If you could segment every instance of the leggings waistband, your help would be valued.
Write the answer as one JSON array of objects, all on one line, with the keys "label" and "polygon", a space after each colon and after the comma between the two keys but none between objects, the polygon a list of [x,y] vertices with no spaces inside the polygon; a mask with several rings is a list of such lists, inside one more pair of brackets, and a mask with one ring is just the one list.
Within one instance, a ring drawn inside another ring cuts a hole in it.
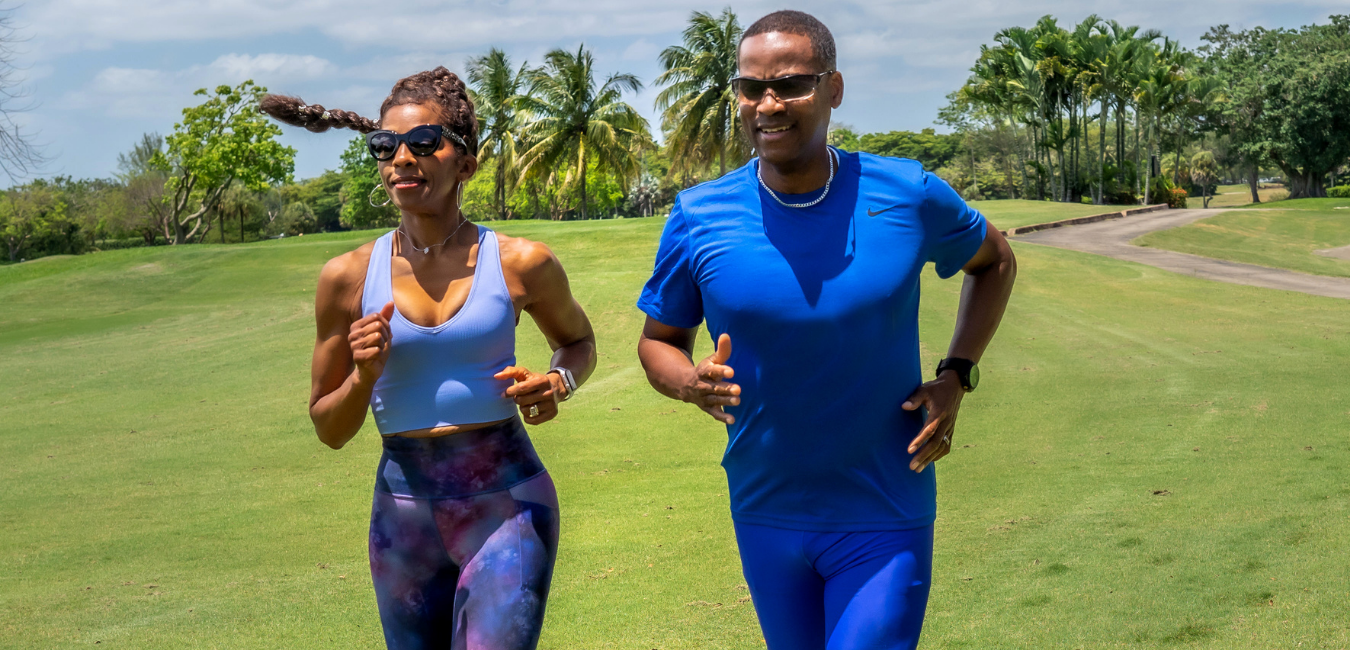
[{"label": "leggings waistband", "polygon": [[405,497],[437,499],[465,497],[507,489],[544,472],[544,467],[537,455],[520,418],[514,417],[489,427],[431,438],[412,438],[393,436],[383,438],[384,451],[378,467],[375,487],[377,491]]}]

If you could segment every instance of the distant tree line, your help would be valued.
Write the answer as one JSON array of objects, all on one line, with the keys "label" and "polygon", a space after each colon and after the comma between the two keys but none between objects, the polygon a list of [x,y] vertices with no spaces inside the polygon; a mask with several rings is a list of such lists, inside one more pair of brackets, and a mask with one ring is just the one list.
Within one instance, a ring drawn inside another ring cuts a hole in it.
[{"label": "distant tree line", "polygon": [[968,197],[1015,197],[1077,202],[1088,198],[1094,203],[1164,202],[1176,187],[1206,194],[1220,180],[1247,180],[1255,202],[1260,179],[1271,169],[1288,183],[1291,198],[1325,196],[1327,187],[1337,185],[1350,156],[1350,16],[1337,16],[1327,23],[1293,30],[1255,28],[1235,33],[1226,24],[1210,29],[1197,52],[1187,51],[1157,32],[1091,16],[1068,31],[1047,15],[1030,28],[1014,27],[999,31],[992,45],[984,46],[967,83],[951,95],[938,120],[962,137],[962,161],[944,175]]},{"label": "distant tree line", "polygon": [[[1068,30],[1048,15],[1032,26],[1003,29],[982,50],[965,85],[950,95],[936,122],[952,131],[860,133],[843,124],[831,128],[830,143],[840,148],[915,159],[956,187],[967,199],[1018,198],[1105,203],[1170,202],[1187,191],[1207,198],[1221,181],[1247,180],[1255,194],[1262,176],[1278,175],[1288,183],[1292,197],[1326,195],[1329,187],[1344,186],[1350,139],[1350,16],[1332,16],[1328,24],[1285,30],[1212,28],[1199,49],[1190,53],[1159,33],[1092,16]],[[467,62],[466,75],[480,122],[480,171],[464,190],[462,207],[472,219],[586,219],[661,215],[678,191],[742,165],[753,155],[740,130],[737,100],[731,86],[742,27],[729,7],[719,14],[693,13],[679,43],[661,51],[657,98],[662,144],[657,144],[645,119],[624,98],[644,88],[639,78],[623,72],[599,76],[589,49],[553,50],[536,66],[516,64],[496,48]],[[400,216],[391,205],[383,205],[376,167],[360,137],[353,138],[333,169],[298,183],[293,178],[294,151],[276,142],[281,129],[256,109],[264,88],[250,82],[197,91],[203,103],[187,108],[168,136],[149,134],[119,158],[115,176],[81,181],[63,177],[32,181],[0,192],[0,234],[7,261],[141,245],[245,242],[317,232],[393,226]],[[0,161],[10,173],[38,160],[13,126],[0,119]],[[5,50],[0,49],[0,89],[5,88]]]}]

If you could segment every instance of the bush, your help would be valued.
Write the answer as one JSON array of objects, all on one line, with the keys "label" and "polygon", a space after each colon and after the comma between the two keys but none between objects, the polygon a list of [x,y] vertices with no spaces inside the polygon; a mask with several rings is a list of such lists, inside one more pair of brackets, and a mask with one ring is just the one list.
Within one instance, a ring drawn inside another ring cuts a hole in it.
[{"label": "bush", "polygon": [[137,237],[133,238],[109,239],[96,241],[93,250],[106,251],[123,249],[144,247],[148,245],[143,237]]},{"label": "bush", "polygon": [[1350,198],[1350,185],[1341,185],[1327,189],[1327,196],[1333,198]]},{"label": "bush", "polygon": [[1128,190],[1122,188],[1113,193],[1104,195],[1104,203],[1111,205],[1138,205],[1138,197]]},{"label": "bush", "polygon": [[1173,188],[1170,193],[1167,201],[1169,208],[1176,209],[1187,208],[1187,200],[1188,194],[1186,190],[1179,188]]}]

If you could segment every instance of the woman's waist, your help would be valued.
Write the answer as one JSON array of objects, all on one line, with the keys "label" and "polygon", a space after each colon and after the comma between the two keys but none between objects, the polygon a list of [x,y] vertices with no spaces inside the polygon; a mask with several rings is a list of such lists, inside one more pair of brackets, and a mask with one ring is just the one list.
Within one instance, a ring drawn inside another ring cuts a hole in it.
[{"label": "woman's waist", "polygon": [[542,473],[544,469],[519,418],[514,417],[486,426],[433,437],[386,436],[382,440],[384,450],[377,473],[375,490],[402,496],[417,498],[456,498],[506,489]]}]

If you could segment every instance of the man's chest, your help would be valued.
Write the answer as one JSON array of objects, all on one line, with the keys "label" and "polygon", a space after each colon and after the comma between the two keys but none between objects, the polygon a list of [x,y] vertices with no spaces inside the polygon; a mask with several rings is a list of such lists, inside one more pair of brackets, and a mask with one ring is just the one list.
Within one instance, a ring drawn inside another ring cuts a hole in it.
[{"label": "man's chest", "polygon": [[825,215],[818,217],[745,219],[703,229],[697,238],[694,271],[709,315],[740,316],[768,322],[845,320],[855,314],[891,308],[909,300],[918,291],[918,277],[923,265],[923,233],[914,220],[901,213],[871,217],[861,208],[853,213]]}]

